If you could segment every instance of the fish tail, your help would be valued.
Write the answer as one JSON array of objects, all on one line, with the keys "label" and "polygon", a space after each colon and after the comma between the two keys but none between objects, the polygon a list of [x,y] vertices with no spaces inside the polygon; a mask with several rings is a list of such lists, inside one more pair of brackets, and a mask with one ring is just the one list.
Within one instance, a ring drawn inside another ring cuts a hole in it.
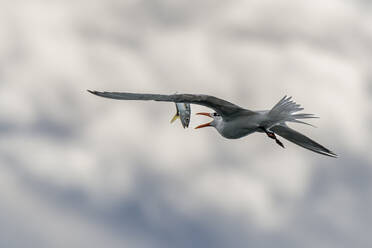
[{"label": "fish tail", "polygon": [[175,116],[171,119],[170,123],[172,123],[180,117],[178,114],[179,113],[175,114]]}]

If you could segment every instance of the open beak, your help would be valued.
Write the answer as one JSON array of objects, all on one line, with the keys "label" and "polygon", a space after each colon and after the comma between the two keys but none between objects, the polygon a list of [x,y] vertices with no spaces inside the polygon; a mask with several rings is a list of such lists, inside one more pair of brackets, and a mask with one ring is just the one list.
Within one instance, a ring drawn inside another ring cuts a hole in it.
[{"label": "open beak", "polygon": [[[194,128],[197,129],[207,127],[212,125],[210,124],[214,121],[200,125]],[[213,118],[210,113],[198,113],[195,115],[203,115],[207,116],[211,118]]]}]

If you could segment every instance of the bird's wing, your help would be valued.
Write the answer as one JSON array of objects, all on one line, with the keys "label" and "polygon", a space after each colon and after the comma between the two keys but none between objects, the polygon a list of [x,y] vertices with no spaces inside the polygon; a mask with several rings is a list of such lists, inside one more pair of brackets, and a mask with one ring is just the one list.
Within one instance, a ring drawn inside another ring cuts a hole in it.
[{"label": "bird's wing", "polygon": [[89,90],[87,91],[98,96],[115,99],[122,100],[150,100],[167,102],[184,103],[188,103],[202,105],[211,108],[223,117],[228,117],[241,112],[252,112],[247,110],[225,100],[212,96],[207,95],[185,94],[173,94],[169,95],[157,94],[144,94],[121,92],[105,92],[93,91]]},{"label": "bird's wing", "polygon": [[332,157],[337,157],[337,155],[328,149],[314,141],[302,134],[292,129],[285,125],[277,125],[270,128],[270,131],[272,131],[282,137],[302,147],[321,154]]}]

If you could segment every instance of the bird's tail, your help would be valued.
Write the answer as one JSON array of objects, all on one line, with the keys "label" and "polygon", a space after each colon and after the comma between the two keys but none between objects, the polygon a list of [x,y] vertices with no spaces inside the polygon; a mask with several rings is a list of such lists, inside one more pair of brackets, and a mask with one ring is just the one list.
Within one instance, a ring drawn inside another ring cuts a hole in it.
[{"label": "bird's tail", "polygon": [[273,123],[274,125],[277,124],[288,122],[292,122],[304,124],[312,126],[314,126],[301,120],[305,119],[318,118],[312,114],[296,113],[305,109],[300,106],[300,105],[293,101],[291,97],[284,96],[268,113],[268,115],[270,119]]}]

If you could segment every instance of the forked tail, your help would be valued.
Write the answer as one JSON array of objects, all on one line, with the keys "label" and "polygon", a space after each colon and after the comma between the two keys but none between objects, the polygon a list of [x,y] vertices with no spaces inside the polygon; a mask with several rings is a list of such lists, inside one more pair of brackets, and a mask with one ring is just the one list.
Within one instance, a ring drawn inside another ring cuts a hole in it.
[{"label": "forked tail", "polygon": [[300,106],[300,105],[293,101],[291,97],[284,96],[268,113],[269,118],[270,116],[270,121],[272,121],[273,125],[277,124],[281,124],[287,122],[292,122],[304,124],[312,126],[314,126],[301,120],[305,119],[318,118],[312,114],[296,113],[305,109]]}]

